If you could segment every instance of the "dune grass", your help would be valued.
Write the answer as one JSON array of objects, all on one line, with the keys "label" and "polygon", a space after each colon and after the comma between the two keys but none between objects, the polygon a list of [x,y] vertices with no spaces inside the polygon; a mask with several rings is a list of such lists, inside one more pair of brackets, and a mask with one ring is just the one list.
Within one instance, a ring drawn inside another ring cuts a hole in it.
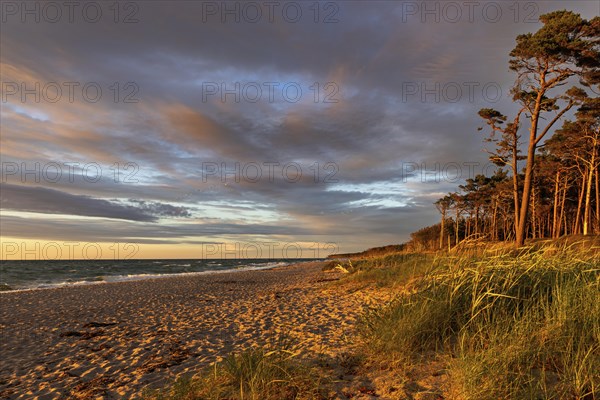
[{"label": "dune grass", "polygon": [[316,369],[297,359],[299,354],[289,340],[280,340],[273,344],[263,347],[254,347],[246,349],[238,353],[233,353],[217,363],[204,369],[192,377],[181,377],[166,389],[146,392],[143,398],[149,400],[210,400],[225,399],[256,400],[321,399],[324,378]]},{"label": "dune grass", "polygon": [[597,253],[565,248],[558,251],[541,249],[519,252],[518,256],[510,252],[491,256],[470,254],[436,258],[432,269],[418,283],[415,291],[400,296],[386,306],[371,310],[365,315],[362,331],[371,352],[388,359],[416,362],[424,355],[434,352],[448,355],[450,360],[448,368],[457,397],[468,399],[591,399],[600,397],[600,278],[600,260]]},{"label": "dune grass", "polygon": [[[351,355],[361,362],[352,367],[361,373],[370,373],[364,369],[383,364],[390,374],[402,374],[422,368],[430,360],[444,360],[449,385],[443,389],[445,399],[580,399],[585,400],[600,399],[600,253],[597,248],[571,243],[548,243],[518,250],[498,245],[450,253],[428,254],[397,253],[351,261],[332,261],[323,268],[328,271],[339,265],[347,272],[342,279],[332,284],[377,288],[397,294],[390,303],[368,309],[358,327],[361,334],[355,339],[362,343],[362,353]],[[148,399],[310,399],[331,398],[325,388],[331,388],[332,379],[323,369],[300,358],[294,348],[284,341],[273,346],[252,348],[233,354],[191,378],[180,379],[169,388],[152,393]]]}]

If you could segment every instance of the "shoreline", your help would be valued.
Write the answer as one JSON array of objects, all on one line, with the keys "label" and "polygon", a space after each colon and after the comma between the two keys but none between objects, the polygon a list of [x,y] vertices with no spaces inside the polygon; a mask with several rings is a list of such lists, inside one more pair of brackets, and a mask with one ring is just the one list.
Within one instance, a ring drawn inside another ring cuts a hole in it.
[{"label": "shoreline", "polygon": [[[249,266],[251,265],[228,269],[170,273],[158,274],[151,273],[145,274],[121,275],[114,275],[102,276],[103,280],[85,280],[70,282],[48,283],[47,286],[0,290],[0,296],[10,293],[15,293],[42,290],[46,290],[94,285],[135,281],[153,280],[202,275],[207,275],[229,273],[249,271],[256,271],[287,267],[293,265],[298,265],[315,262],[324,262],[319,260],[309,260],[305,261],[286,263],[282,261],[273,265],[261,266]],[[9,287],[11,286],[5,283],[3,284]]]},{"label": "shoreline", "polygon": [[352,333],[364,299],[355,294],[342,292],[327,285],[338,274],[320,271],[324,262],[305,262],[259,270],[246,270],[190,276],[177,276],[130,281],[106,282],[102,285],[80,285],[41,290],[3,292],[0,319],[2,331],[0,371],[0,397],[14,399],[69,396],[79,398],[103,396],[107,399],[136,397],[144,387],[161,387],[179,375],[190,374],[230,353],[254,345],[263,345],[281,334],[297,340],[308,354],[337,352],[342,344],[339,339]]}]

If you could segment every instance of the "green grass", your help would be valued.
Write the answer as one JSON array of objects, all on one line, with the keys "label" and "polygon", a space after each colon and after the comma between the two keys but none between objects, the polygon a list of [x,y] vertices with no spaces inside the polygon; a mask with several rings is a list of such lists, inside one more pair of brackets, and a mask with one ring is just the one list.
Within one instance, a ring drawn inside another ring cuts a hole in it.
[{"label": "green grass", "polygon": [[350,272],[340,284],[345,284],[349,282],[354,282],[368,284],[372,284],[378,287],[393,288],[406,285],[411,279],[421,276],[429,271],[435,263],[435,256],[431,254],[407,253],[395,253],[383,256],[343,262],[335,261],[328,262],[323,270],[332,270],[339,264]]},{"label": "green grass", "polygon": [[226,358],[210,367],[204,369],[194,376],[181,378],[165,389],[145,393],[143,398],[150,400],[210,400],[225,399],[256,400],[319,399],[323,398],[322,389],[325,378],[314,368],[298,359],[298,351],[285,340],[268,347],[253,347],[240,352],[231,354]]},{"label": "green grass", "polygon": [[402,360],[409,363],[433,352],[446,355],[451,359],[449,369],[454,387],[461,399],[591,399],[600,396],[600,278],[600,259],[595,253],[564,248],[559,251],[546,251],[542,248],[534,251],[525,251],[516,256],[510,252],[493,256],[460,255],[453,257],[437,257],[431,264],[434,268],[419,281],[414,292],[400,296],[386,306],[371,310],[365,315],[362,331],[371,352],[389,360]]}]

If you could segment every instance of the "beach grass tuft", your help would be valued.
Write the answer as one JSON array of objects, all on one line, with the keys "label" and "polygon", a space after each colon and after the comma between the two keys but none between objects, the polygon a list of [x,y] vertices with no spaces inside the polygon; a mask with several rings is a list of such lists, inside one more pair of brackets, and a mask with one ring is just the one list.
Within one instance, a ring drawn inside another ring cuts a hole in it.
[{"label": "beach grass tuft", "polygon": [[299,351],[288,339],[282,339],[271,345],[251,347],[240,352],[231,354],[211,366],[204,369],[192,377],[186,377],[180,378],[168,388],[156,391],[147,392],[144,398],[148,400],[195,400],[204,399],[208,400],[227,399],[252,400],[299,399],[318,399],[325,398],[322,392],[324,377],[313,367],[299,359]]}]

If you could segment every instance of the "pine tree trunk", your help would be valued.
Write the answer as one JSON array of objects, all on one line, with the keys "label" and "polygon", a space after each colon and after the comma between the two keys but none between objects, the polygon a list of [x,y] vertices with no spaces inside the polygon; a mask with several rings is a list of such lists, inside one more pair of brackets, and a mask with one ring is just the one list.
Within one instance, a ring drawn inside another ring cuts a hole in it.
[{"label": "pine tree trunk", "polygon": [[583,174],[580,189],[580,193],[579,193],[577,210],[573,232],[575,234],[579,234],[580,232],[581,220],[580,222],[581,216],[581,209],[583,205],[584,196],[585,192],[585,183],[587,175],[587,169]]},{"label": "pine tree trunk", "polygon": [[443,248],[444,233],[445,229],[446,211],[445,209],[442,209],[442,218],[440,232],[440,250],[444,249]]},{"label": "pine tree trunk", "polygon": [[595,222],[596,230],[596,234],[600,234],[600,179],[598,179],[598,168],[600,168],[600,166],[594,168],[594,175],[596,175],[596,224]]},{"label": "pine tree trunk", "polygon": [[593,180],[595,160],[596,156],[596,141],[594,140],[592,153],[590,162],[590,166],[587,179],[587,183],[584,214],[583,229],[583,234],[588,235],[588,231],[589,227],[588,226],[590,219],[590,212],[591,192]]},{"label": "pine tree trunk", "polygon": [[455,232],[455,236],[456,246],[458,246],[459,242],[459,215],[460,213],[458,208],[457,206],[456,213]]},{"label": "pine tree trunk", "polygon": [[519,196],[518,177],[518,146],[517,139],[514,140],[513,149],[512,169],[513,171],[513,192],[514,208],[515,230],[515,235],[518,225],[519,216],[520,210]]},{"label": "pine tree trunk", "polygon": [[568,188],[568,178],[569,177],[565,176],[562,193],[562,198],[561,202],[560,211],[559,223],[557,231],[557,238],[560,237],[561,233],[562,226],[564,223],[565,234],[567,234],[567,227],[565,210],[565,206]]},{"label": "pine tree trunk", "polygon": [[[517,223],[516,242],[516,246],[519,247],[523,246],[525,241],[527,230],[528,214],[530,202],[534,168],[536,144],[535,144],[537,129],[537,119],[539,115],[539,106],[536,104],[536,111],[532,117],[532,125],[530,133],[530,140],[528,150],[527,162],[525,172],[525,177],[523,187],[522,199],[520,203],[520,214]],[[539,101],[541,102],[541,97]]]},{"label": "pine tree trunk", "polygon": [[491,231],[492,229],[491,236],[491,240],[495,241],[495,240],[499,239],[497,237],[497,207],[497,201],[498,200],[494,199],[493,214]]},{"label": "pine tree trunk", "polygon": [[537,238],[537,224],[536,217],[537,213],[536,206],[536,191],[534,186],[533,188],[531,198],[531,210],[532,208],[531,217],[531,225],[532,237],[533,239]]},{"label": "pine tree trunk", "polygon": [[559,186],[560,174],[560,170],[557,170],[556,176],[555,179],[554,200],[553,207],[553,215],[552,234],[552,238],[557,238],[558,236],[557,228],[558,222],[557,218],[558,214],[558,206]]}]

